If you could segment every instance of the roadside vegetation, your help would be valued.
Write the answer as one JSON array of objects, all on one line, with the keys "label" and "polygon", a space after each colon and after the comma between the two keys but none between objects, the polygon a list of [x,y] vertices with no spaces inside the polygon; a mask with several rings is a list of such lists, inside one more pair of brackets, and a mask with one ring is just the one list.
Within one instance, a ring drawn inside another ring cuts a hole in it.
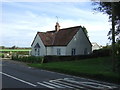
[{"label": "roadside vegetation", "polygon": [[42,63],[43,61],[43,57],[39,57],[31,56],[20,56],[16,55],[15,57],[13,54],[12,59],[13,60],[22,62],[31,63]]},{"label": "roadside vegetation", "polygon": [[[74,75],[79,76],[91,78],[99,80],[107,81],[109,82],[120,83],[120,74],[117,70],[117,72],[113,72],[112,69],[112,62],[111,57],[100,57],[98,58],[87,59],[81,60],[70,61],[58,62],[54,62],[39,64],[41,63],[35,64],[36,63],[28,64],[28,65],[32,67],[36,67],[37,68],[50,70],[63,73]],[[120,58],[120,56],[116,57],[119,58]]]},{"label": "roadside vegetation", "polygon": [[4,53],[0,53],[0,58],[4,58]]},{"label": "roadside vegetation", "polygon": [[11,58],[13,54],[20,55],[29,55],[30,54],[31,48],[27,47],[26,48],[24,47],[25,48],[15,47],[17,46],[10,47],[0,46],[0,58]]},{"label": "roadside vegetation", "polygon": [[1,52],[11,52],[16,51],[14,52],[21,51],[30,51],[32,49],[0,49]]}]

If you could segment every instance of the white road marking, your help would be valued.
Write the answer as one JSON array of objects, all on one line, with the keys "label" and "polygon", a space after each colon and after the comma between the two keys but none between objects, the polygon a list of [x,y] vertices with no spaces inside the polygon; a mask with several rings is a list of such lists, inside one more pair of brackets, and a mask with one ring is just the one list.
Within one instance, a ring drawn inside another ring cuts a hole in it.
[{"label": "white road marking", "polygon": [[89,85],[91,84],[92,85],[98,85],[99,87],[103,87],[111,89],[116,88],[118,88],[114,86],[110,86],[97,83],[89,82],[81,82],[81,83]]},{"label": "white road marking", "polygon": [[39,82],[37,82],[37,84],[50,88],[56,88],[51,86],[50,86]]},{"label": "white road marking", "polygon": [[61,84],[56,82],[50,81],[51,82],[58,85],[62,86],[66,88],[73,88],[73,87]]},{"label": "white road marking", "polygon": [[75,81],[74,79],[64,78],[64,80],[72,83],[80,84],[81,85],[90,87],[99,89],[110,88],[108,89],[118,88],[114,86],[110,86],[102,84],[90,82],[85,82]]},{"label": "white road marking", "polygon": [[0,73],[2,74],[9,77],[19,81],[30,85],[36,87],[37,85],[31,83],[18,78],[8,74],[1,72]]},{"label": "white road marking", "polygon": [[89,89],[87,88],[91,89],[89,88],[94,89],[111,89],[118,88],[112,85],[112,86],[106,84],[106,85],[98,83],[91,82],[87,81],[89,82],[82,81],[84,82],[80,81],[78,81],[73,78],[64,78],[62,79],[49,80],[48,82],[44,81],[40,83],[41,82],[36,82],[39,84],[49,88],[73,88],[78,89],[76,88],[81,89]]},{"label": "white road marking", "polygon": [[78,88],[82,88],[83,90],[84,87],[76,85],[75,85],[68,83],[61,81],[54,81],[56,82],[68,85],[74,87]]},{"label": "white road marking", "polygon": [[[105,89],[103,87],[99,87],[91,85],[84,84],[84,83],[71,80],[65,80],[65,81],[78,84],[86,87],[90,87],[96,89]],[[86,81],[86,83],[87,83],[87,82]]]},{"label": "white road marking", "polygon": [[65,74],[57,72],[50,71],[46,70],[40,70],[43,71],[54,73],[61,75],[63,75],[67,77],[71,77],[76,78],[83,80],[88,80],[90,82],[102,83],[101,82],[104,84],[112,85],[110,84],[114,85],[118,85],[117,84],[105,82],[103,81],[99,81],[86,78],[76,76]]},{"label": "white road marking", "polygon": [[53,80],[49,80],[51,81],[55,81],[62,80],[64,79],[55,79]]},{"label": "white road marking", "polygon": [[64,88],[64,87],[56,85],[52,83],[46,82],[45,81],[42,83],[45,83],[58,88]]}]

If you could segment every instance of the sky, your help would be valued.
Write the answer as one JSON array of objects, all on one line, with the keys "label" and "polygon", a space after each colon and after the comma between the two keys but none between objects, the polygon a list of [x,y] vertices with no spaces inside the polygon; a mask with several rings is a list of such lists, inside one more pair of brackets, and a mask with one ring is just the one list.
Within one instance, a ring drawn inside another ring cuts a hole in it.
[{"label": "sky", "polygon": [[2,7],[2,13],[0,14],[1,18],[0,21],[0,26],[2,27],[0,30],[0,36],[1,40],[0,41],[0,45],[8,47],[15,46],[13,45],[20,47],[30,47],[37,32],[43,32],[50,31],[55,29],[55,25],[57,21],[56,15],[58,17],[58,21],[61,29],[64,28],[72,27],[77,26],[81,26],[79,25],[86,27],[87,31],[88,31],[88,35],[91,42],[96,42],[100,45],[107,45],[105,44],[109,42],[107,35],[107,34],[110,29],[110,22],[108,22],[108,16],[105,14],[101,14],[103,13],[93,11],[93,8],[96,7],[92,5],[92,2],[1,2],[0,7]]}]

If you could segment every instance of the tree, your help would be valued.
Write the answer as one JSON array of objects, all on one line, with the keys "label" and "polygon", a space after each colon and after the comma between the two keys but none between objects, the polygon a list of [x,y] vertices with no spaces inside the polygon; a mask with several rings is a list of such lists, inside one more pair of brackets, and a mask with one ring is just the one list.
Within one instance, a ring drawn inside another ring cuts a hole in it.
[{"label": "tree", "polygon": [[15,45],[11,47],[11,49],[15,49],[17,47]]},{"label": "tree", "polygon": [[5,49],[5,46],[0,46],[0,49]]},{"label": "tree", "polygon": [[[115,49],[116,51],[115,46],[115,35],[118,36],[118,38],[116,39],[119,39],[119,37],[118,35],[120,34],[120,14],[119,10],[120,6],[120,2],[94,2],[93,5],[98,5],[96,9],[95,7],[94,10],[95,10],[105,13],[109,15],[109,21],[112,22],[112,27],[108,33],[109,39],[112,40],[112,59],[113,63],[112,61],[113,65],[113,71],[115,71],[115,61],[116,63],[115,58]],[[112,37],[110,36],[112,33]]]},{"label": "tree", "polygon": [[116,52],[119,56],[120,54],[120,41],[119,39],[116,43],[117,52]]},{"label": "tree", "polygon": [[88,36],[89,38],[88,33],[87,29],[83,26],[82,28],[85,33],[87,36],[87,38]]},{"label": "tree", "polygon": [[[112,12],[113,10],[114,16],[115,29],[115,33],[116,39],[119,39],[120,37],[119,38],[120,32],[120,14],[119,10],[120,6],[120,2],[95,2],[92,4],[97,6],[98,7],[94,8],[95,11],[99,11],[105,13],[103,14],[108,14],[109,16],[109,22],[112,22],[112,16],[113,16]],[[112,27],[108,33],[108,37],[109,35],[108,39],[112,40],[112,36],[110,36],[112,33]],[[114,11],[113,9],[114,6]]]}]

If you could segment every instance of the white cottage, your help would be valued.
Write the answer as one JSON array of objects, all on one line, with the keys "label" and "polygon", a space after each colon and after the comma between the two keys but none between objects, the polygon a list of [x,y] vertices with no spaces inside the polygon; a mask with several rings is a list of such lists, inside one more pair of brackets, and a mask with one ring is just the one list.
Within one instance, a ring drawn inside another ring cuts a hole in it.
[{"label": "white cottage", "polygon": [[92,51],[92,45],[82,28],[81,26],[70,27],[68,28],[60,29],[60,26],[58,22],[57,22],[55,26],[55,30],[53,31],[41,32],[37,32],[36,36],[35,37],[31,46],[32,48],[32,52],[30,53],[34,56],[38,56],[55,55],[83,55],[90,54]]}]

